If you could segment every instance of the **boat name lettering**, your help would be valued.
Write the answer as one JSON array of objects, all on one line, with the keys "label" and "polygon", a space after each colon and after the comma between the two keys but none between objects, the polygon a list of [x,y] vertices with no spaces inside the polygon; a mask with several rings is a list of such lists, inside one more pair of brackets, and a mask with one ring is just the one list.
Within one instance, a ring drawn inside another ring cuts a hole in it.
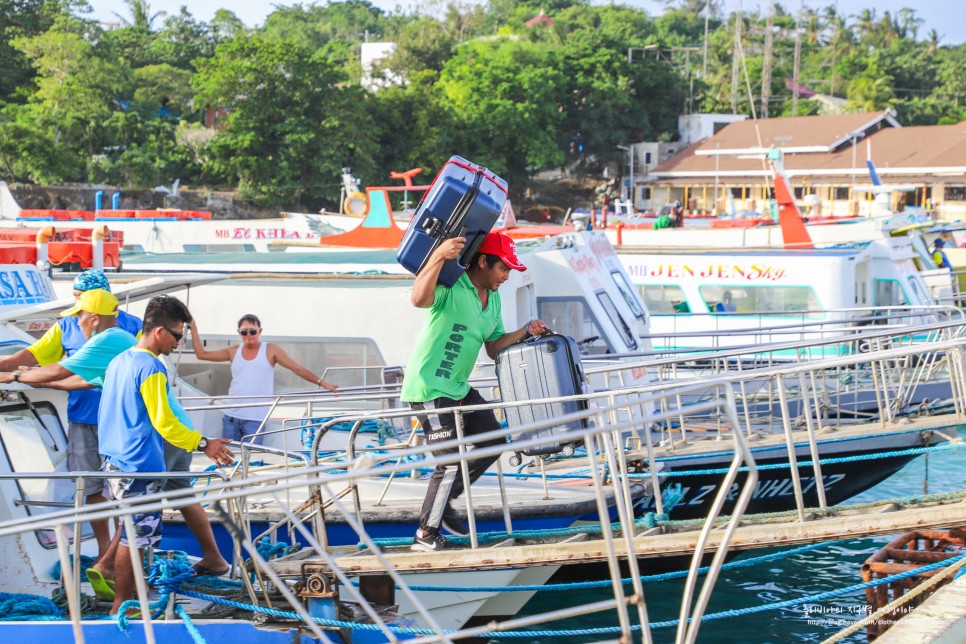
[{"label": "boat name lettering", "polygon": [[626,268],[631,277],[654,278],[670,278],[677,279],[689,277],[729,279],[730,280],[741,279],[751,281],[777,281],[786,277],[786,270],[775,266],[758,264],[746,265],[735,265],[713,264],[702,267],[698,267],[687,264],[660,264],[649,266],[645,264],[635,264]]},{"label": "boat name lettering", "polygon": [[455,362],[462,350],[462,343],[465,337],[461,333],[469,327],[458,323],[453,323],[452,332],[448,337],[443,347],[443,360],[441,360],[435,373],[435,377],[449,379],[452,377],[452,370],[455,365]]},{"label": "boat name lettering", "polygon": [[[752,495],[752,499],[761,499],[794,496],[794,482],[789,478],[759,480]],[[681,505],[692,506],[700,506],[710,501],[709,495],[717,491],[717,485],[703,485],[696,488],[683,487],[681,491],[683,500]],[[656,509],[653,496],[646,496],[641,498],[635,503],[635,507],[642,511],[650,511]],[[846,474],[832,474],[823,476],[825,490],[827,490],[846,478]],[[815,477],[801,477],[802,493],[807,494],[815,488]],[[740,484],[734,483],[729,491],[727,500],[731,502],[736,501],[740,490]],[[670,490],[666,489],[662,493],[665,497]]]},{"label": "boat name lettering", "polygon": [[616,257],[616,252],[613,245],[607,240],[595,235],[591,239],[588,245],[593,253],[602,259],[610,257]]},{"label": "boat name lettering", "polygon": [[311,233],[302,234],[298,231],[288,230],[284,228],[254,228],[242,226],[230,228],[215,229],[214,233],[216,238],[225,239],[291,239],[295,240],[302,239],[308,239],[312,237]]},{"label": "boat name lettering", "polygon": [[37,272],[16,270],[0,270],[0,305],[43,303],[53,299],[53,294]]},{"label": "boat name lettering", "polygon": [[567,255],[567,259],[573,271],[578,274],[582,274],[590,272],[596,272],[600,270],[598,263],[593,256],[586,256],[578,253],[576,256]]}]

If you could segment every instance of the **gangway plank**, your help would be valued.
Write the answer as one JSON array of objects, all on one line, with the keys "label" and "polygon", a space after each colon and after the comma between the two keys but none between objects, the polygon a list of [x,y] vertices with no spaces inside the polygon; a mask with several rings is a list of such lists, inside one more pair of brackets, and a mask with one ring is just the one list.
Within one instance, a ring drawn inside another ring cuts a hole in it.
[{"label": "gangway plank", "polygon": [[[901,507],[889,501],[855,510],[843,510],[833,516],[803,521],[773,518],[756,521],[750,516],[735,532],[730,545],[732,551],[797,545],[897,533],[914,529],[942,528],[966,523],[966,492],[957,500]],[[397,548],[384,548],[385,560],[400,573],[476,570],[515,567],[603,562],[609,557],[605,541],[596,539],[580,542],[542,543],[525,542],[508,547],[472,549],[456,549],[433,553],[419,553]],[[698,527],[679,532],[664,526],[665,534],[655,534],[653,529],[634,539],[635,554],[640,558],[691,555],[695,549],[699,533]],[[338,567],[349,575],[383,575],[386,571],[383,560],[349,548],[331,550]],[[304,565],[326,568],[324,561],[312,557],[312,552],[307,549],[272,563],[272,567],[282,576],[298,576]],[[623,559],[628,556],[623,540],[617,538],[614,542],[617,557]],[[723,534],[713,530],[708,545],[709,550],[716,550]],[[811,510],[813,516],[820,510]]]}]

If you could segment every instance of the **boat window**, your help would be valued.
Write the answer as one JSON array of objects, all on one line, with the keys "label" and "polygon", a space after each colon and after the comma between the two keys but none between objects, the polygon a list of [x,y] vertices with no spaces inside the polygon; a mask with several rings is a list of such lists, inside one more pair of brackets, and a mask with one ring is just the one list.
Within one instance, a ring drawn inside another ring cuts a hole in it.
[{"label": "boat window", "polygon": [[908,299],[902,286],[897,280],[891,279],[876,279],[875,284],[875,293],[874,306],[903,306],[908,305]]},{"label": "boat window", "polygon": [[603,307],[606,313],[618,331],[627,348],[632,350],[637,348],[637,342],[628,324],[620,314],[609,295],[603,291],[597,291],[596,293],[598,300]]},{"label": "boat window", "polygon": [[[7,356],[12,355],[29,346],[28,344],[20,340],[11,340],[0,342],[0,356]],[[45,327],[44,331],[46,331]]]},{"label": "boat window", "polygon": [[933,299],[929,294],[919,276],[915,274],[910,274],[908,278],[910,289],[917,299],[919,303],[925,304],[929,304],[933,303]]},{"label": "boat window", "polygon": [[642,298],[648,311],[653,315],[691,313],[688,303],[686,295],[681,287],[674,285],[643,285],[638,287]]},{"label": "boat window", "polygon": [[802,312],[807,312],[806,318],[824,318],[822,306],[813,289],[807,286],[756,286],[738,285],[734,286],[716,285],[699,286],[699,292],[710,312],[720,312],[757,313],[772,312],[776,313],[793,312],[800,318]]},{"label": "boat window", "polygon": [[625,301],[635,317],[639,322],[639,333],[643,334],[647,332],[646,326],[647,322],[646,315],[644,308],[639,297],[629,283],[623,273],[616,271],[611,271],[612,277]]},{"label": "boat window", "polygon": [[122,252],[126,254],[145,254],[146,252],[143,245],[137,244],[125,244],[122,248]]},{"label": "boat window", "polygon": [[[0,408],[0,439],[11,473],[66,473],[66,435],[54,407],[45,401],[32,404],[15,404]],[[28,515],[36,515],[74,506],[75,483],[66,478],[19,478],[16,483],[19,491],[19,499]],[[53,530],[46,529],[35,531],[39,541],[44,548],[56,548],[56,538]],[[89,524],[84,523],[83,539],[93,536]],[[57,504],[52,506],[38,506],[29,503]],[[72,534],[72,527],[68,526],[68,534]]]},{"label": "boat window", "polygon": [[570,336],[580,343],[581,353],[587,355],[597,355],[612,352],[606,337],[586,301],[581,297],[576,298],[558,297],[537,297],[537,305],[540,319],[546,324],[549,329],[558,334]]}]

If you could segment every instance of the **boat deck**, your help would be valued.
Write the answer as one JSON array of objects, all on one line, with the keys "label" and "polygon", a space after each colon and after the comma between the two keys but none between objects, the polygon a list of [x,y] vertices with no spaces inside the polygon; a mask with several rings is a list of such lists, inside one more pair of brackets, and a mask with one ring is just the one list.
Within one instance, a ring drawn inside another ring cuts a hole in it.
[{"label": "boat deck", "polygon": [[[745,516],[731,539],[729,549],[735,551],[813,543],[896,533],[910,528],[937,528],[966,523],[966,490],[960,496],[901,506],[892,501],[864,505],[853,508],[839,506],[829,511],[811,509],[804,523],[793,517]],[[525,566],[608,562],[610,546],[606,540],[588,537],[558,542],[523,540],[507,540],[493,546],[479,549],[455,549],[432,553],[411,552],[407,547],[386,547],[379,558],[352,547],[330,549],[331,560],[344,572],[351,575],[385,575],[387,564],[401,574],[436,571],[470,571]],[[695,552],[701,525],[686,521],[684,525],[667,524],[644,530],[633,538],[633,553],[638,558],[689,556]],[[306,549],[270,564],[280,575],[299,575],[305,565],[326,569],[329,565]],[[626,539],[615,537],[612,543],[614,555],[619,559],[626,559],[629,553]],[[708,550],[717,550],[723,532],[712,530],[707,546]]]}]

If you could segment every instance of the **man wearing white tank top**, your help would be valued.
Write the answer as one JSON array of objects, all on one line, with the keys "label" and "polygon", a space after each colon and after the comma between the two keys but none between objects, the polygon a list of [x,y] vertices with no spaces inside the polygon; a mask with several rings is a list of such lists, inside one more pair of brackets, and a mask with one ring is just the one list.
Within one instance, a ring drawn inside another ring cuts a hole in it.
[{"label": "man wearing white tank top", "polygon": [[[246,314],[239,320],[238,327],[241,343],[231,345],[223,349],[208,351],[204,347],[194,319],[189,324],[194,352],[198,359],[215,362],[231,362],[232,377],[229,388],[229,396],[270,396],[274,394],[274,367],[279,364],[305,380],[333,392],[338,391],[338,387],[324,380],[288,356],[283,349],[276,344],[259,340],[262,330],[260,321],[254,314]],[[226,409],[223,419],[223,437],[239,442],[243,436],[256,434],[270,409],[269,404]]]}]

